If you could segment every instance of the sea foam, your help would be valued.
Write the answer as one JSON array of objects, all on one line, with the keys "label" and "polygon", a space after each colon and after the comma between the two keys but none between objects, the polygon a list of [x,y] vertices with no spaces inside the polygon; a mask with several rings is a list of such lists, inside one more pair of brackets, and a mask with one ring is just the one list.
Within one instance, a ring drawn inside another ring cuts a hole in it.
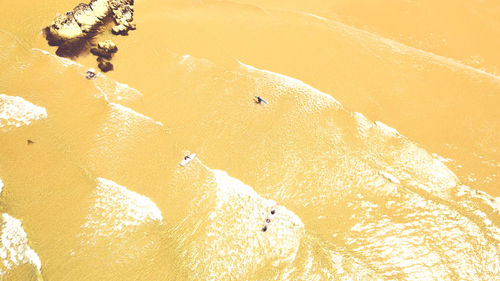
[{"label": "sea foam", "polygon": [[0,254],[0,259],[2,263],[0,266],[0,277],[10,270],[14,267],[24,264],[32,264],[39,272],[41,269],[41,260],[37,254],[28,244],[27,235],[22,227],[21,221],[3,212],[2,217]]},{"label": "sea foam", "polygon": [[[305,95],[300,95],[301,99],[296,100],[303,103],[303,99],[314,102],[307,103],[302,104],[302,110],[309,112],[315,112],[324,108],[332,107],[333,106],[338,107],[342,107],[341,103],[339,102],[329,94],[322,92],[316,89],[302,81],[298,79],[278,73],[267,70],[259,69],[253,66],[239,62],[240,66],[244,69],[250,73],[254,72],[259,73],[263,75],[267,78],[271,77],[271,80],[281,82],[281,84],[285,86],[295,90],[299,94],[307,94]],[[286,94],[291,94],[287,90]],[[285,93],[284,91],[281,93]]]},{"label": "sea foam", "polygon": [[136,226],[149,222],[162,222],[163,218],[161,212],[153,201],[147,197],[129,190],[125,187],[103,178],[97,178],[97,185],[86,220],[82,228],[91,230],[94,233],[89,238],[108,237],[124,231],[129,227]]},{"label": "sea foam", "polygon": [[20,97],[14,96],[9,96],[4,94],[0,94],[0,129],[7,131],[13,128],[19,127],[31,124],[34,120],[38,120],[42,119],[47,118],[47,113],[46,108],[35,105],[28,101]]},{"label": "sea foam", "polygon": [[[193,273],[188,280],[246,280],[257,270],[264,270],[275,267],[283,267],[290,268],[298,252],[305,233],[304,226],[300,219],[293,213],[272,200],[266,199],[257,194],[251,187],[234,178],[230,177],[226,172],[218,170],[210,170],[213,175],[214,184],[205,190],[205,198],[212,198],[214,205],[208,208],[208,214],[198,210],[192,212],[194,216],[187,220],[188,225],[182,227],[184,236],[196,238],[187,244],[179,258],[185,266]],[[277,278],[279,271],[275,271],[276,276],[271,279]],[[266,218],[271,221],[266,224]],[[205,206],[210,203],[204,202]]]},{"label": "sea foam", "polygon": [[[97,98],[101,97],[110,102],[120,102],[125,104],[131,102],[136,101],[144,97],[142,93],[126,84],[114,80],[108,77],[99,71],[94,79],[90,80],[98,91]],[[35,48],[31,49],[36,53],[40,53],[50,58],[58,64],[63,67],[64,71],[71,67],[75,68],[80,74],[83,80],[87,73],[89,68],[72,60],[54,55],[45,50]]]}]

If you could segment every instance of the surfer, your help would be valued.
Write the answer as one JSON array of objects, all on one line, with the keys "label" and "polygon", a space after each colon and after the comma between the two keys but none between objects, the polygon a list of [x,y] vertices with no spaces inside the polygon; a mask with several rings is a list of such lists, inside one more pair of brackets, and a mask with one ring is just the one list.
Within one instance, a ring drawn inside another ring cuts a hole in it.
[{"label": "surfer", "polygon": [[189,155],[185,155],[183,158],[183,159],[180,164],[181,166],[185,166],[190,162],[197,156],[195,155],[197,154],[193,153]]},{"label": "surfer", "polygon": [[89,80],[96,78],[96,74],[94,69],[90,68],[92,69],[90,69],[86,72],[86,76],[85,77]]},{"label": "surfer", "polygon": [[259,104],[263,103],[268,104],[268,102],[259,96],[255,96],[256,100],[255,102],[258,104]]}]

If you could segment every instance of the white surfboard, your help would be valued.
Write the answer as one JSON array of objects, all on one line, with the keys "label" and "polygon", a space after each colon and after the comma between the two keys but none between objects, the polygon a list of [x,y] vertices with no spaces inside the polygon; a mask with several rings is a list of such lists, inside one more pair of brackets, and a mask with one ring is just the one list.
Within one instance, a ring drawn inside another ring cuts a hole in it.
[{"label": "white surfboard", "polygon": [[196,157],[196,153],[193,153],[189,155],[184,157],[184,159],[180,162],[180,166],[185,166],[190,162]]}]

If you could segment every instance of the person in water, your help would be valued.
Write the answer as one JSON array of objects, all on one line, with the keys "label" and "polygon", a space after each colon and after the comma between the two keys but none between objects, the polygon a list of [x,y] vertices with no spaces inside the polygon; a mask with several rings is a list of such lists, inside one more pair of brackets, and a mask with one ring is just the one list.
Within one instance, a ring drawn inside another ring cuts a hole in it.
[{"label": "person in water", "polygon": [[276,212],[276,208],[278,205],[277,203],[276,205],[272,207],[270,212],[271,216],[268,216],[265,221],[264,226],[262,229],[263,232],[266,232],[268,227],[268,224],[271,223],[272,219],[272,218],[275,214]]},{"label": "person in water", "polygon": [[89,69],[86,73],[86,78],[89,80],[96,78],[97,74],[96,74],[94,69]]},{"label": "person in water", "polygon": [[256,103],[259,104],[263,103],[268,104],[266,100],[263,99],[259,96],[255,96],[256,100]]}]

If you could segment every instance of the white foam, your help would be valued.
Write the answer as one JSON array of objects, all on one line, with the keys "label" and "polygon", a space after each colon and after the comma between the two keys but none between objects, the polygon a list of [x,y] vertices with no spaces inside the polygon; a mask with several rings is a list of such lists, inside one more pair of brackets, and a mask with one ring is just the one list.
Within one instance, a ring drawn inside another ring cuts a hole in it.
[{"label": "white foam", "polygon": [[84,78],[88,70],[92,70],[96,75],[95,79],[92,79],[92,82],[100,93],[100,95],[96,95],[96,97],[102,96],[107,101],[134,101],[139,99],[143,97],[142,93],[126,84],[118,82],[108,77],[100,72],[96,73],[96,72],[93,68],[87,69],[87,67],[83,65],[72,60],[54,55],[45,50],[34,48],[31,49],[34,51],[39,52],[50,57],[54,59],[64,67],[76,66],[81,73]]},{"label": "white foam", "polygon": [[358,112],[354,112],[353,114],[354,118],[358,121],[359,126],[363,128],[364,129],[366,129],[372,126],[372,124],[362,113]]},{"label": "white foam", "polygon": [[147,197],[132,191],[112,181],[102,178],[97,178],[97,185],[96,190],[93,196],[93,200],[86,221],[82,227],[93,231],[92,238],[112,236],[125,231],[127,227],[136,226],[149,222],[162,222],[163,218],[161,212],[154,202]]},{"label": "white foam", "polygon": [[[500,197],[496,197],[496,198],[484,192],[470,188],[469,186],[463,185],[459,185],[456,190],[456,196],[461,197],[465,195],[467,195],[471,197],[472,198],[478,199],[483,203],[484,203],[493,209],[496,213],[500,214]],[[500,228],[497,228],[497,232],[498,232],[500,236]],[[463,206],[465,207],[471,205],[470,203]]]},{"label": "white foam", "polygon": [[[94,79],[93,82],[95,86],[106,101],[110,102],[111,101],[121,102],[128,101],[135,101],[143,98],[143,94],[134,88],[133,88],[126,84],[118,82],[107,77],[101,73],[99,73],[97,79]],[[97,94],[96,97],[100,97]]]},{"label": "white foam", "polygon": [[450,170],[448,168],[445,164],[437,159],[433,158],[432,165],[432,173],[430,179],[432,181],[436,183],[446,183],[446,186],[453,187],[457,186],[459,181],[457,176]]},{"label": "white foam", "polygon": [[[125,90],[128,90],[132,92],[134,96],[135,95],[141,97],[143,97],[143,94],[134,88],[133,88],[126,84],[115,81],[116,83],[116,91],[117,93],[121,93]],[[121,99],[125,98],[122,96],[120,96]]]},{"label": "white foam", "polygon": [[193,57],[193,56],[189,54],[184,54],[186,55],[178,56],[178,58],[179,64],[183,65],[186,69],[188,72],[192,72],[196,70],[198,68],[214,67],[215,65],[214,63],[208,60],[203,58]]},{"label": "white foam", "polygon": [[188,72],[192,72],[195,68],[195,65],[193,61],[191,56],[189,54],[185,54],[187,55],[182,56],[180,62],[180,64],[186,65],[187,70]]},{"label": "white foam", "polygon": [[[346,240],[348,244],[356,254],[371,260],[376,268],[385,276],[391,279],[402,272],[409,274],[403,279],[414,280],[450,280],[449,272],[457,272],[456,280],[490,280],[483,275],[491,263],[498,267],[497,251],[484,235],[480,226],[454,210],[445,205],[437,203],[414,194],[407,193],[403,195],[402,201],[397,203],[398,207],[408,213],[403,220],[395,220],[387,218],[376,221],[364,221],[356,224],[351,228]],[[449,259],[455,261],[452,263],[443,263],[441,259]],[[477,251],[481,251],[482,255],[476,255]],[[428,268],[422,272],[422,268]],[[492,274],[497,270],[491,270]]]},{"label": "white foam", "polygon": [[36,48],[32,48],[33,51],[37,51],[42,53],[42,54],[50,56],[60,62],[63,66],[68,67],[66,66],[77,65],[82,66],[81,64],[77,63],[74,61],[67,58],[66,58],[51,54],[51,53],[45,50],[40,49]]},{"label": "white foam", "polygon": [[[426,162],[428,165],[427,171],[430,171],[427,178],[436,186],[444,186],[450,188],[456,187],[459,182],[458,177],[443,163],[451,161],[449,159],[439,156],[434,155],[435,158],[429,158],[430,161]],[[252,66],[240,62],[241,66],[245,67],[250,72],[259,72],[269,74],[279,78],[284,79],[285,84],[293,88],[307,87],[308,92],[318,93],[325,97],[325,100],[332,100],[340,105],[337,101],[327,94],[321,92],[311,87],[299,80],[280,74],[265,70],[260,70]],[[372,122],[379,129],[381,134],[390,137],[402,138],[403,136],[395,129],[379,121]],[[362,113],[354,112],[353,116],[358,122],[359,126],[363,131],[371,127],[367,118]],[[420,188],[434,194],[436,190],[431,189],[432,185],[426,184],[422,184],[416,181],[410,180],[410,184],[414,184]],[[384,171],[378,173],[394,184],[399,184],[400,180],[394,176]],[[425,149],[419,149],[423,152],[419,156],[425,157],[428,153]],[[496,205],[488,201],[485,200],[490,205]],[[406,158],[405,154],[401,155]],[[394,188],[393,191],[398,190]],[[311,96],[314,98],[317,96]]]},{"label": "white foam", "polygon": [[7,271],[11,269],[15,266],[18,266],[24,264],[32,264],[39,270],[41,270],[41,260],[33,249],[32,250],[28,244],[27,235],[22,227],[21,221],[3,212],[2,217],[3,222],[2,225],[0,240],[1,238],[0,253],[0,260],[2,260],[2,264],[0,266],[0,277]]},{"label": "white foam", "polygon": [[395,129],[379,121],[375,121],[374,123],[376,124],[378,128],[379,128],[387,135],[397,137],[401,137],[401,134]]},{"label": "white foam", "polygon": [[[229,176],[226,172],[218,170],[211,170],[215,181],[215,186],[211,185],[209,191],[210,197],[215,199],[215,206],[209,206],[208,213],[197,214],[197,218],[202,221],[195,225],[203,224],[203,227],[196,226],[192,234],[196,239],[189,242],[188,249],[184,250],[179,258],[193,274],[192,280],[224,280],[228,279],[245,280],[256,270],[270,265],[290,268],[298,252],[304,232],[304,225],[296,215],[282,206],[277,206],[275,201],[262,198],[249,186],[236,179]],[[271,222],[267,224],[266,232],[262,230],[272,208],[276,211]],[[192,218],[188,224],[193,225]]]},{"label": "white foam", "polygon": [[189,163],[196,157],[196,153],[193,153],[189,155],[184,157],[184,159],[180,162],[180,166],[185,166]]},{"label": "white foam", "polygon": [[393,175],[383,171],[379,171],[380,176],[381,175],[393,183],[398,184],[400,184],[400,181],[394,176]]},{"label": "white foam", "polygon": [[110,105],[113,109],[118,111],[121,112],[124,118],[122,119],[126,120],[127,118],[124,116],[129,115],[130,115],[144,119],[151,121],[160,126],[164,126],[163,125],[160,121],[156,121],[149,117],[135,111],[130,108],[124,106],[116,103],[112,103],[111,101]]},{"label": "white foam", "polygon": [[[322,92],[316,89],[302,81],[298,79],[294,78],[278,73],[267,70],[259,69],[253,66],[246,64],[242,62],[238,61],[239,64],[249,72],[258,72],[272,76],[276,80],[282,80],[283,84],[299,92],[306,92],[310,94],[310,97],[314,98],[318,106],[324,105],[325,106],[334,104],[339,107],[343,106],[339,102],[329,94]],[[315,108],[316,111],[320,108]],[[306,95],[302,97],[307,97]]]},{"label": "white foam", "polygon": [[135,139],[138,135],[142,136],[151,132],[158,131],[158,129],[163,130],[163,124],[120,104],[112,103],[108,103],[109,107],[106,116],[101,123],[100,127],[96,132],[93,139],[91,149],[87,151],[87,154],[89,161],[96,162],[106,159],[110,148],[112,148],[113,153],[118,154],[124,153],[133,147],[134,142],[124,141],[116,142],[117,139],[126,140]]},{"label": "white foam", "polygon": [[453,160],[452,159],[443,157],[439,155],[436,153],[432,153],[432,156],[438,160],[439,161],[443,163],[449,162]]},{"label": "white foam", "polygon": [[390,48],[394,52],[405,54],[417,55],[430,61],[436,64],[443,65],[452,70],[459,69],[482,75],[500,82],[500,76],[465,64],[452,58],[445,57],[431,52],[406,45],[394,40],[383,37],[378,34],[350,26],[342,22],[329,19],[310,13],[304,12],[298,12],[298,13],[318,19],[329,23],[338,30],[350,35],[352,37],[361,37],[363,40],[370,39],[374,42],[382,43],[378,45],[384,45]]},{"label": "white foam", "polygon": [[500,197],[496,197],[494,200],[493,205],[496,210],[500,210]]},{"label": "white foam", "polygon": [[9,96],[4,94],[0,94],[0,128],[7,130],[11,129],[15,127],[20,127],[24,125],[29,125],[32,121],[47,118],[47,112],[45,108],[35,105],[27,101],[20,97],[14,96]]},{"label": "white foam", "polygon": [[40,52],[45,55],[49,55],[51,54],[47,51],[42,49],[36,48],[32,48],[33,51],[37,51]]},{"label": "white foam", "polygon": [[189,58],[190,60],[191,56],[192,55],[186,54],[180,57],[182,58],[180,62],[181,63],[185,63]]},{"label": "white foam", "polygon": [[[226,201],[232,193],[238,193],[247,195],[253,198],[260,197],[251,187],[234,178],[230,177],[225,171],[217,170],[212,169],[212,173],[213,172],[220,192],[217,194],[222,201]],[[270,200],[272,205],[276,204],[274,201]]]}]

